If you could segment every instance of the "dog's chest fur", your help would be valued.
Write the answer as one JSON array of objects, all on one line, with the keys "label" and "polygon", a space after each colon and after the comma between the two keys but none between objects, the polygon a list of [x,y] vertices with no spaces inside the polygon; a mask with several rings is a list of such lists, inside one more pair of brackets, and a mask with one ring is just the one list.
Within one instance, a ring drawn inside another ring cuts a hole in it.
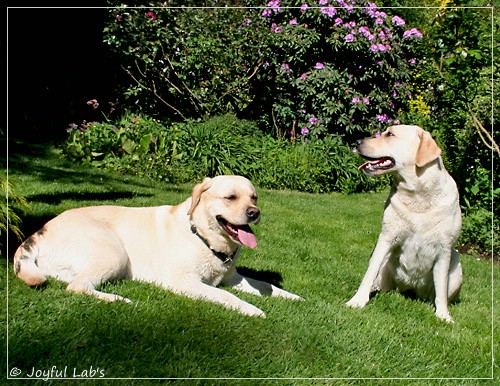
[{"label": "dog's chest fur", "polygon": [[219,285],[225,276],[235,264],[234,260],[230,262],[225,263],[208,250],[207,252],[202,254],[200,263],[197,267],[198,274],[201,281],[208,285],[217,286]]},{"label": "dog's chest fur", "polygon": [[[398,288],[403,291],[407,289],[415,289],[420,297],[431,297],[433,293],[433,285],[432,272],[437,259],[448,251],[457,239],[461,224],[458,197],[447,197],[435,191],[432,195],[421,194],[417,196],[395,190],[392,191],[386,206],[383,225],[385,234],[390,240],[392,247],[388,264]],[[399,217],[399,221],[394,221],[395,216]]]}]

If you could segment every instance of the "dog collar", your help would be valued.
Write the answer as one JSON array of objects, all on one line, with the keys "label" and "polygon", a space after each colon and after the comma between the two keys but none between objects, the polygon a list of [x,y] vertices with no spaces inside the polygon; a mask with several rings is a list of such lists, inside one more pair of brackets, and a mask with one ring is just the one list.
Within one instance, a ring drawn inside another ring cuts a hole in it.
[{"label": "dog collar", "polygon": [[212,248],[208,242],[197,230],[196,226],[193,224],[191,224],[191,229],[192,233],[198,236],[203,242],[211,251],[215,256],[225,264],[232,262],[235,257],[237,252],[238,252],[238,248],[232,255],[229,255],[225,253],[217,251]]}]

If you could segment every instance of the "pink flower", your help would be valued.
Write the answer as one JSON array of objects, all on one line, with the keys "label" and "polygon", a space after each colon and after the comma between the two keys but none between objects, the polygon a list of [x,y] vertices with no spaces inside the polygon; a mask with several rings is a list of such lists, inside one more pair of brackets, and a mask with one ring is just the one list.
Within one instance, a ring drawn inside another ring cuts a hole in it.
[{"label": "pink flower", "polygon": [[391,119],[385,114],[378,114],[377,113],[376,118],[379,122],[386,123],[390,123],[391,121]]},{"label": "pink flower", "polygon": [[292,18],[289,22],[290,25],[297,25],[297,20],[295,17],[293,20]]},{"label": "pink flower", "polygon": [[336,15],[337,11],[336,8],[335,8],[330,5],[326,6],[328,7],[322,7],[320,11],[323,14],[325,14],[331,18]]},{"label": "pink flower", "polygon": [[280,11],[280,7],[279,6],[280,0],[273,0],[268,2],[267,6],[271,7],[273,11],[277,13],[278,12]]},{"label": "pink flower", "polygon": [[363,97],[362,99],[364,104],[369,105],[370,103],[370,99],[367,97]]},{"label": "pink flower", "polygon": [[398,16],[394,16],[391,21],[392,21],[392,23],[398,26],[403,26],[405,25],[405,21],[400,17]]},{"label": "pink flower", "polygon": [[319,62],[316,63],[314,68],[320,70],[320,69],[324,69],[325,65],[323,63]]},{"label": "pink flower", "polygon": [[338,26],[342,24],[343,22],[343,20],[339,17],[338,16],[335,20],[334,26]]},{"label": "pink flower", "polygon": [[304,3],[305,4],[302,4],[300,8],[302,12],[304,12],[309,8],[308,4]]},{"label": "pink flower", "polygon": [[266,9],[264,10],[263,10],[261,15],[264,17],[268,17],[271,16],[272,12],[270,11],[272,10]]},{"label": "pink flower", "polygon": [[272,23],[271,27],[271,31],[277,33],[281,33],[282,29],[282,28],[277,25],[276,23]]},{"label": "pink flower", "polygon": [[320,120],[319,119],[315,117],[312,117],[309,119],[309,123],[312,125],[321,123],[320,122]]},{"label": "pink flower", "polygon": [[150,11],[149,11],[145,13],[145,17],[151,20],[157,19],[156,18],[156,16],[154,12]]},{"label": "pink flower", "polygon": [[360,102],[360,99],[357,97],[353,97],[352,99],[352,103],[357,104],[361,103]]},{"label": "pink flower", "polygon": [[354,36],[351,34],[349,34],[344,37],[344,38],[346,42],[353,42],[354,40]]},{"label": "pink flower", "polygon": [[309,132],[309,128],[305,127],[304,126],[301,130],[301,134],[303,135],[307,135]]},{"label": "pink flower", "polygon": [[304,73],[302,75],[301,73],[300,79],[303,80],[308,78],[308,74]]},{"label": "pink flower", "polygon": [[99,104],[97,100],[96,99],[92,99],[88,101],[85,103],[93,108],[91,109],[95,109],[94,110],[98,108],[99,106]]},{"label": "pink flower", "polygon": [[413,37],[417,38],[421,38],[423,37],[422,33],[415,28],[413,28],[409,30],[404,31],[403,38],[413,38]]},{"label": "pink flower", "polygon": [[365,36],[369,36],[371,34],[368,27],[364,26],[360,26],[362,27],[359,27],[358,31]]}]

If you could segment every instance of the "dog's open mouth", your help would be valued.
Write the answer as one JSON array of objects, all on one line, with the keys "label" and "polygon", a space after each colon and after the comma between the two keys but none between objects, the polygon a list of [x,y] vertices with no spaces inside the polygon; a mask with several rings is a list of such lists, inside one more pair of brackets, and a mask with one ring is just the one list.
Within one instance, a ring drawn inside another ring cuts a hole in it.
[{"label": "dog's open mouth", "polygon": [[395,166],[395,160],[390,157],[372,158],[362,155],[367,161],[358,167],[358,170],[363,170],[367,174],[372,174],[378,171],[383,171],[391,169]]},{"label": "dog's open mouth", "polygon": [[253,249],[257,246],[257,242],[256,237],[249,225],[238,225],[232,224],[220,216],[216,218],[221,226],[225,231],[234,241],[238,243],[246,246]]}]

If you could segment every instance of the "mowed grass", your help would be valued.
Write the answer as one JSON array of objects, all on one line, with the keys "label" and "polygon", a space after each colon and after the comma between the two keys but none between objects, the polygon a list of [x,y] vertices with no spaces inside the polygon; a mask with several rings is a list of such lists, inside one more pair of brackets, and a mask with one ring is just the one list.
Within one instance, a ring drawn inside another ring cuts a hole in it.
[{"label": "mowed grass", "polygon": [[[130,298],[135,304],[106,303],[87,296],[67,293],[64,284],[52,279],[42,289],[29,288],[12,273],[12,254],[18,243],[9,239],[8,262],[0,272],[0,289],[5,295],[7,328],[3,330],[5,347],[3,360],[12,378],[28,378],[32,372],[58,370],[68,378],[89,376],[113,379],[115,383],[144,384],[148,379],[181,378],[190,384],[218,384],[220,378],[230,378],[248,384],[322,384],[336,381],[341,384],[384,384],[390,379],[397,384],[412,378],[412,384],[494,384],[492,357],[498,354],[498,328],[492,325],[498,318],[498,297],[493,298],[492,285],[499,286],[499,265],[470,256],[462,256],[464,279],[460,301],[449,308],[456,323],[450,325],[436,319],[433,304],[407,298],[395,292],[377,294],[364,309],[354,310],[343,305],[355,292],[361,281],[380,230],[382,213],[387,193],[315,195],[295,192],[258,189],[263,221],[254,228],[259,244],[255,250],[243,249],[238,265],[245,274],[272,282],[305,298],[304,302],[256,296],[230,291],[267,312],[267,319],[247,317],[217,305],[174,295],[150,284],[130,281],[106,284],[104,290]],[[63,210],[79,206],[109,204],[132,206],[149,206],[179,203],[189,196],[193,185],[177,186],[84,167],[66,162],[50,147],[27,147],[11,144],[9,150],[9,176],[19,192],[29,198],[33,211],[25,214],[23,228],[27,236]]]}]

